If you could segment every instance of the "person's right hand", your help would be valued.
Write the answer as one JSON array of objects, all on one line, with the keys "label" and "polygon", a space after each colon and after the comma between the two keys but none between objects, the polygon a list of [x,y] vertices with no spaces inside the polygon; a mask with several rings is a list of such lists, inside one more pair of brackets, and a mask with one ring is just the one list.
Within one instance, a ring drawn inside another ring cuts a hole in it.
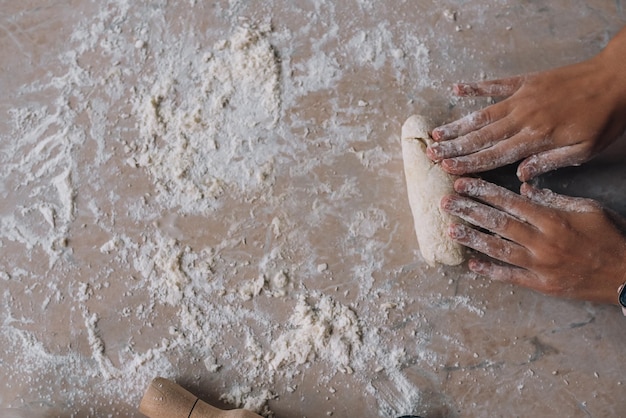
[{"label": "person's right hand", "polygon": [[486,171],[524,159],[516,172],[521,181],[527,181],[538,175],[561,167],[580,164],[590,159],[616,139],[626,130],[626,29],[623,29],[599,55],[585,62],[544,72],[500,80],[455,85],[455,93],[461,96],[492,96],[509,97],[502,101],[456,121],[433,130],[432,136],[435,141],[426,152],[433,161],[441,161],[442,168],[449,173],[458,175]]}]

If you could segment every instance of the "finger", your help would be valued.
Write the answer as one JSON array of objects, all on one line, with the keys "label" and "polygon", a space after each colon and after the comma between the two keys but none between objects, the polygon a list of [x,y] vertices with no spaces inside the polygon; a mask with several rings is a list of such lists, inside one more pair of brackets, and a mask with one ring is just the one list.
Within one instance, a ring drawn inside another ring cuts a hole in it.
[{"label": "finger", "polygon": [[523,161],[519,166],[517,170],[517,176],[522,181],[528,181],[539,175],[561,167],[579,165],[587,160],[587,150],[585,144],[576,144],[545,151],[531,156]]},{"label": "finger", "polygon": [[523,266],[527,264],[528,260],[528,253],[526,249],[518,244],[504,239],[498,236],[481,232],[465,225],[458,224],[454,224],[450,226],[448,231],[450,236],[455,242],[473,249],[487,255],[492,258],[514,265]]},{"label": "finger", "polygon": [[523,183],[520,189],[521,194],[536,203],[543,206],[563,211],[583,213],[596,211],[601,209],[601,205],[592,199],[572,197],[558,194],[548,189],[539,189],[527,183]]},{"label": "finger", "polygon": [[509,214],[519,219],[532,225],[537,219],[544,216],[539,207],[526,197],[517,194],[507,189],[477,178],[460,178],[455,181],[454,186],[455,192],[472,197]]},{"label": "finger", "polygon": [[529,226],[507,213],[471,199],[455,195],[444,196],[441,202],[441,206],[443,210],[462,219],[471,224],[487,230],[509,240],[523,245],[527,242],[532,242],[534,235],[530,233]]},{"label": "finger", "polygon": [[474,112],[454,122],[435,128],[432,132],[432,136],[435,141],[444,141],[453,139],[484,127],[506,116],[507,112],[506,107],[500,103],[488,107],[479,111]]},{"label": "finger", "polygon": [[479,151],[495,144],[500,141],[507,139],[518,133],[517,129],[512,125],[508,118],[504,118],[497,121],[492,124],[452,140],[434,143],[427,149],[427,153],[430,158],[435,161],[439,161],[443,159],[466,155]]},{"label": "finger", "polygon": [[501,141],[492,146],[469,155],[461,156],[449,159],[443,159],[440,166],[446,171],[452,174],[459,175],[487,171],[510,164],[543,149],[546,145],[546,140],[536,140],[529,131],[522,131],[505,141]]},{"label": "finger", "polygon": [[493,96],[500,97],[509,96],[515,93],[521,86],[525,78],[522,75],[508,78],[493,80],[468,83],[459,83],[453,86],[454,93],[459,96]]},{"label": "finger", "polygon": [[516,267],[500,265],[489,261],[476,259],[469,259],[468,266],[470,270],[478,274],[489,277],[494,280],[531,288],[533,284],[537,279],[535,275],[526,269]]}]

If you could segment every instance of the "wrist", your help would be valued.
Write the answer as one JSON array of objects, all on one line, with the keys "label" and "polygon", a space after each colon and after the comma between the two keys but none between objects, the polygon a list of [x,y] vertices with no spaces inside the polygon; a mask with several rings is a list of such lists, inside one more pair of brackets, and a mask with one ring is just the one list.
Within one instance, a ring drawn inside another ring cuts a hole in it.
[{"label": "wrist", "polygon": [[602,66],[603,70],[607,71],[610,76],[610,85],[607,86],[609,90],[616,89],[621,93],[622,105],[626,106],[626,72],[624,68],[626,61],[626,27],[617,34],[597,56]]},{"label": "wrist", "polygon": [[619,138],[626,130],[626,71],[624,71],[626,60],[626,27],[616,35],[599,54],[590,60],[595,67],[596,76],[598,81],[597,87],[605,97],[606,102],[611,108],[612,130],[604,134],[614,138]]}]

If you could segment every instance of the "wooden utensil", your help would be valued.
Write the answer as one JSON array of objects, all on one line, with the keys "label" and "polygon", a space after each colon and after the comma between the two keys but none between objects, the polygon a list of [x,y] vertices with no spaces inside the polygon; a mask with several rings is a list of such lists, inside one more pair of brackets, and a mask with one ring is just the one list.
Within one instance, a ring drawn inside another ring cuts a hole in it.
[{"label": "wooden utensil", "polygon": [[151,382],[142,399],[139,408],[140,412],[150,418],[261,418],[261,416],[248,410],[238,409],[225,411],[212,406],[204,402],[194,395],[177,384],[164,378],[158,377]]}]

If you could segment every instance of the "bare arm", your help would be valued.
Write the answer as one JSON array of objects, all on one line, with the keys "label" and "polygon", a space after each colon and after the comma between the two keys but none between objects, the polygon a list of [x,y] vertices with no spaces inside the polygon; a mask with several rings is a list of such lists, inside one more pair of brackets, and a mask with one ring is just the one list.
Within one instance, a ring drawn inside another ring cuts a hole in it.
[{"label": "bare arm", "polygon": [[520,285],[551,295],[607,303],[616,303],[618,286],[626,281],[626,237],[617,227],[614,217],[593,200],[562,196],[545,189],[537,189],[526,183],[522,185],[520,195],[480,179],[462,178],[456,181],[455,190],[462,195],[451,195],[443,198],[441,205],[444,210],[467,221],[471,226],[456,224],[450,226],[449,234],[455,241],[490,257],[470,259],[469,266],[471,270],[494,279]]},{"label": "bare arm", "polygon": [[626,130],[626,27],[613,39],[601,53],[588,61],[544,72],[498,80],[455,85],[455,93],[461,96],[491,96],[508,97],[502,101],[459,120],[435,129],[431,135],[437,142],[428,149],[429,158],[440,162],[445,171],[458,175],[484,171],[522,160],[517,173],[520,180],[525,181],[545,172],[564,166],[577,165],[590,159],[615,140]]}]

